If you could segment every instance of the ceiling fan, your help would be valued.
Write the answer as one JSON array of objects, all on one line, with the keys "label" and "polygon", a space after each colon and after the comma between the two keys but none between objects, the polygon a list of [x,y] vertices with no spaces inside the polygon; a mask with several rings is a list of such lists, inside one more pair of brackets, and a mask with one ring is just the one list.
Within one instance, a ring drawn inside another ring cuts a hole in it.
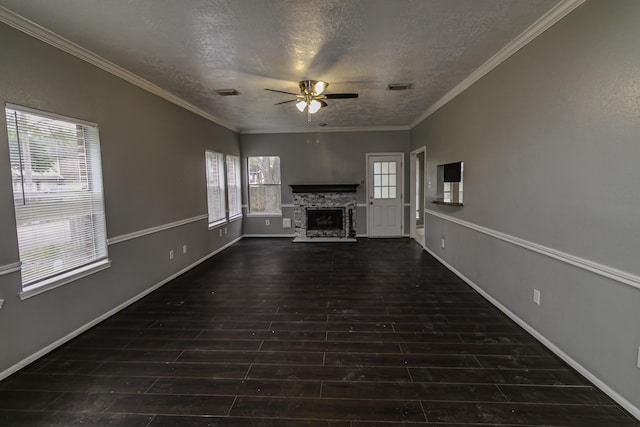
[{"label": "ceiling fan", "polygon": [[296,106],[301,113],[306,110],[307,114],[308,123],[311,123],[311,115],[316,113],[323,107],[329,105],[323,100],[328,99],[337,99],[358,98],[358,93],[339,93],[325,94],[324,92],[328,85],[326,82],[317,80],[303,80],[299,82],[300,94],[272,89],[266,89],[264,90],[292,95],[296,97],[296,99],[280,102],[273,105],[278,105],[292,102],[296,102]]}]

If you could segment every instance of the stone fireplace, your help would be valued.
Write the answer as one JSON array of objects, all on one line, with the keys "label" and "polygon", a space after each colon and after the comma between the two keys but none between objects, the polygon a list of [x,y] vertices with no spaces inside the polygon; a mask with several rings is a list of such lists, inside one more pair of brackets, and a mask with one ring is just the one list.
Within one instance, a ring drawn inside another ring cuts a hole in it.
[{"label": "stone fireplace", "polygon": [[292,185],[294,206],[295,241],[316,241],[320,240],[355,241],[357,199],[356,198],[356,189],[359,184],[340,184],[338,185]]}]

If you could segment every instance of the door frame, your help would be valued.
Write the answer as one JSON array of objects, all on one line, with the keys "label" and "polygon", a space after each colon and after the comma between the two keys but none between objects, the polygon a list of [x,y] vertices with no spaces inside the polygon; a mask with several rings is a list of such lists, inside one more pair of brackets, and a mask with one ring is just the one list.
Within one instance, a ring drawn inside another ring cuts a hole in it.
[{"label": "door frame", "polygon": [[[409,188],[410,194],[410,210],[409,214],[410,228],[410,238],[416,240],[416,230],[417,226],[416,222],[415,213],[417,200],[416,199],[416,190],[415,186],[416,176],[416,158],[419,153],[424,153],[423,160],[423,175],[422,177],[424,190],[422,195],[423,201],[423,205],[426,207],[426,203],[424,203],[426,199],[426,146],[423,146],[410,152],[410,184]],[[423,242],[422,247],[427,243]]]},{"label": "door frame", "polygon": [[369,201],[370,199],[370,171],[369,166],[371,157],[378,156],[400,156],[400,169],[401,173],[398,174],[399,181],[398,186],[400,193],[400,209],[401,215],[400,219],[401,229],[399,237],[404,237],[405,224],[405,209],[404,196],[405,192],[404,185],[404,178],[405,172],[404,167],[405,163],[405,152],[376,152],[372,153],[365,153],[365,177],[366,193],[365,191],[366,199],[365,201],[366,205],[366,232],[367,238],[371,238],[370,231],[370,226],[369,226],[371,218],[370,205]]}]

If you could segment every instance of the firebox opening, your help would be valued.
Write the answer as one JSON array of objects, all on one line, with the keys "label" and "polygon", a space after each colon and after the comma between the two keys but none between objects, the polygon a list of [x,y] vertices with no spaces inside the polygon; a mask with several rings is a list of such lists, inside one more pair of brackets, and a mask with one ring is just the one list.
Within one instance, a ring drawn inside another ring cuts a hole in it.
[{"label": "firebox opening", "polygon": [[344,230],[344,219],[343,217],[344,209],[312,209],[308,208],[306,211],[307,221],[307,231],[321,231],[340,230]]}]

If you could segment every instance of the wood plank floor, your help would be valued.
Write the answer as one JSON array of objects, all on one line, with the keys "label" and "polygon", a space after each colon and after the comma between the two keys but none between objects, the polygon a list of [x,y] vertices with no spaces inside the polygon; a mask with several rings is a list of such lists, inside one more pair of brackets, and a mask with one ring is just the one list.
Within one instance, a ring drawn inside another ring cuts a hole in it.
[{"label": "wood plank floor", "polygon": [[0,383],[0,426],[123,426],[158,427],[178,426],[289,427],[504,426],[639,426],[635,421],[610,400],[408,239],[390,240],[360,240],[356,243],[293,243],[287,239],[246,239]]}]

